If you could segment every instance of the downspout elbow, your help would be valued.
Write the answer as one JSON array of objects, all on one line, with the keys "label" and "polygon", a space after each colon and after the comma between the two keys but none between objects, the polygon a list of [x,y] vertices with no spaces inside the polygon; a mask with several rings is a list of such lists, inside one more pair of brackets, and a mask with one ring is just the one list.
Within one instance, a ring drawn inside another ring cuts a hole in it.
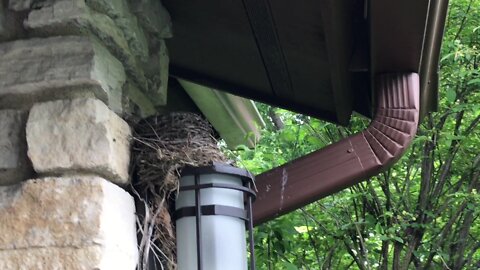
[{"label": "downspout elbow", "polygon": [[377,107],[375,115],[369,127],[363,131],[291,162],[256,176],[257,199],[253,207],[253,216],[255,225],[257,225],[294,210],[312,202],[356,184],[385,170],[400,158],[412,141],[416,133],[419,119],[419,77],[417,73],[396,73],[377,76],[375,88],[377,99]]}]

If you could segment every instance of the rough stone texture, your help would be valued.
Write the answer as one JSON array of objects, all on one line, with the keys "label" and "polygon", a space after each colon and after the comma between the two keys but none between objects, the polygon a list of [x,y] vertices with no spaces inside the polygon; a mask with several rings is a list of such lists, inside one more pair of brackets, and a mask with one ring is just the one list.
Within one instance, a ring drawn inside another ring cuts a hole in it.
[{"label": "rough stone texture", "polygon": [[104,103],[96,99],[75,99],[73,100],[61,100],[36,104],[32,108],[27,122],[26,133],[28,148],[28,155],[33,164],[33,168],[38,172],[52,174],[78,172],[94,173],[121,185],[127,184],[129,180],[128,170],[130,158],[130,143],[131,133],[129,125],[108,108]]},{"label": "rough stone texture", "polygon": [[153,104],[156,106],[164,106],[167,104],[168,80],[169,59],[168,52],[165,42],[162,39],[159,43],[159,48],[157,53],[150,58],[148,73],[152,83],[151,87],[149,89],[148,95],[151,99]]},{"label": "rough stone texture", "polygon": [[104,270],[117,269],[134,270],[138,256],[136,237],[134,206],[133,198],[119,187],[99,177],[93,176],[68,176],[70,177],[36,179],[27,181],[17,185],[0,187],[0,269],[10,270],[23,269],[49,270],[53,269],[80,270]]},{"label": "rough stone texture", "polygon": [[130,11],[129,5],[126,0],[85,0],[87,5],[93,9],[107,15],[109,17],[115,22],[115,25],[121,29],[129,45],[132,52],[141,62],[147,62],[149,54],[148,42],[142,27],[140,27],[136,17]]},{"label": "rough stone texture", "polygon": [[22,25],[22,17],[21,15],[6,8],[0,0],[0,41],[11,40],[17,38],[22,37],[24,33]]},{"label": "rough stone texture", "polygon": [[[129,100],[133,102],[138,107],[139,111],[138,113],[142,118],[150,116],[156,113],[157,111],[154,106],[151,99],[149,98],[142,92],[132,83],[127,81],[127,82],[124,87],[124,91],[129,98]],[[133,109],[132,112],[133,114]]]},{"label": "rough stone texture", "polygon": [[172,27],[171,18],[168,12],[162,5],[160,1],[152,0],[131,0],[131,6],[133,11],[137,16],[140,22],[145,29],[150,32],[154,34],[158,39],[171,38],[172,36]]},{"label": "rough stone texture", "polygon": [[125,81],[125,73],[120,62],[111,55],[104,47],[87,37],[67,36],[66,37],[38,38],[0,43],[0,74],[3,74],[0,83],[0,106],[9,108],[35,102],[63,98],[91,96],[94,94],[103,100],[108,101],[116,111],[122,110],[118,107],[121,103],[122,87]]},{"label": "rough stone texture", "polygon": [[[32,10],[29,14],[24,26],[35,33],[43,35],[62,35],[75,34],[92,35],[96,37],[111,51],[114,56],[122,62],[127,73],[143,91],[147,91],[147,80],[140,63],[132,52],[129,43],[132,39],[131,34],[125,35],[125,33],[140,31],[134,27],[123,30],[117,26],[117,22],[105,14],[96,11],[87,6],[84,0],[54,0],[39,9]],[[122,23],[124,29],[129,24]],[[137,53],[148,55],[148,52]],[[143,47],[139,45],[136,47]],[[138,44],[132,41],[132,43]]]},{"label": "rough stone texture", "polygon": [[9,185],[30,178],[33,172],[31,165],[27,157],[27,151],[25,135],[25,128],[27,116],[27,112],[15,110],[0,110],[0,185]]},{"label": "rough stone texture", "polygon": [[4,26],[5,22],[4,23],[5,15],[5,9],[2,2],[0,0],[0,37],[1,35],[4,30]]},{"label": "rough stone texture", "polygon": [[9,9],[16,11],[22,11],[30,9],[30,8],[35,0],[9,0]]},{"label": "rough stone texture", "polygon": [[6,22],[7,24],[6,17],[6,12],[4,7],[1,1],[0,2],[0,39],[6,35],[8,35],[7,30],[7,29]]},{"label": "rough stone texture", "polygon": [[[141,0],[132,2],[133,9],[140,18],[140,24],[137,20],[137,16],[133,15],[126,0],[52,0],[44,3],[37,9],[31,10],[25,23],[25,27],[32,33],[38,35],[90,35],[95,37],[118,59],[123,63],[127,75],[136,88],[149,97],[156,106],[164,106],[166,102],[166,96],[168,81],[168,59],[166,47],[162,38],[171,36],[171,24],[169,15],[160,3]],[[145,67],[149,65],[152,58],[157,59],[155,73],[145,71]],[[151,55],[149,46],[154,53]],[[144,33],[144,27],[148,34]]]},{"label": "rough stone texture", "polygon": [[70,247],[64,247],[58,248],[54,247],[42,248],[33,248],[25,249],[0,251],[0,268],[3,270],[82,270],[96,270],[103,269],[107,270],[114,269],[123,269],[121,268],[110,268],[106,267],[102,268],[98,268],[100,258],[102,251],[100,246],[93,246],[91,247],[82,248]]}]

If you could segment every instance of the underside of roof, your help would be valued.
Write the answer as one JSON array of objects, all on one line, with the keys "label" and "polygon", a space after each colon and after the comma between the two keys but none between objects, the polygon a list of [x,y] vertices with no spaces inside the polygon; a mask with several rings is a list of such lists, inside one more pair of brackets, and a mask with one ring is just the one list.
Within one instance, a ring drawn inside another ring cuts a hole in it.
[{"label": "underside of roof", "polygon": [[[257,100],[340,124],[347,124],[353,111],[372,117],[375,100],[372,93],[373,74],[396,71],[420,73],[421,80],[431,82],[421,84],[421,108],[425,113],[436,107],[436,68],[423,77],[421,69],[425,54],[432,44],[428,44],[428,34],[437,23],[428,19],[438,3],[446,1],[422,0],[323,0],[289,1],[249,0],[237,1],[213,0],[203,1],[199,0],[183,1],[165,0],[164,4],[171,14],[174,28],[174,37],[168,41],[171,60],[171,74],[180,78],[245,97]],[[439,44],[438,37],[433,37],[433,44]]]}]

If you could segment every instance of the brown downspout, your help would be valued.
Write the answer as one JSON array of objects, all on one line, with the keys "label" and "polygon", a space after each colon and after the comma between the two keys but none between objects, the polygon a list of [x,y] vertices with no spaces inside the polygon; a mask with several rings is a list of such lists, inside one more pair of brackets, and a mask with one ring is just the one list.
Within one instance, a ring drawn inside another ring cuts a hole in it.
[{"label": "brown downspout", "polygon": [[381,172],[400,158],[402,154],[410,144],[416,133],[419,119],[419,76],[415,73],[396,73],[377,76],[375,88],[378,103],[376,114],[369,127],[363,131],[296,160],[262,174],[256,176],[257,198],[253,207],[253,216],[255,225],[262,223],[324,197],[360,182]]}]

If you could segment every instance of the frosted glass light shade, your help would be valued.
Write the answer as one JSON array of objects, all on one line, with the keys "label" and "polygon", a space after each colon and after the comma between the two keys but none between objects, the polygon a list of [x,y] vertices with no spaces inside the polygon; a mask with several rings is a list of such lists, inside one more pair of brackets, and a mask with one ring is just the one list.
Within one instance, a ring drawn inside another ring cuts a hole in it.
[{"label": "frosted glass light shade", "polygon": [[[201,232],[202,270],[247,270],[246,233],[245,220],[235,217],[220,215],[201,215]],[[176,220],[178,270],[197,270],[197,251],[196,220],[196,216],[187,216]],[[218,205],[234,207],[244,210],[244,195],[242,191],[220,188],[208,188],[204,189],[200,189],[200,205]],[[242,186],[242,180],[238,177],[222,174],[214,174],[209,174],[199,175],[199,184],[225,184]],[[180,192],[176,201],[176,210],[187,207],[195,207],[195,190],[186,190]],[[191,175],[180,178],[180,186],[191,186],[195,184],[195,177]]]}]

